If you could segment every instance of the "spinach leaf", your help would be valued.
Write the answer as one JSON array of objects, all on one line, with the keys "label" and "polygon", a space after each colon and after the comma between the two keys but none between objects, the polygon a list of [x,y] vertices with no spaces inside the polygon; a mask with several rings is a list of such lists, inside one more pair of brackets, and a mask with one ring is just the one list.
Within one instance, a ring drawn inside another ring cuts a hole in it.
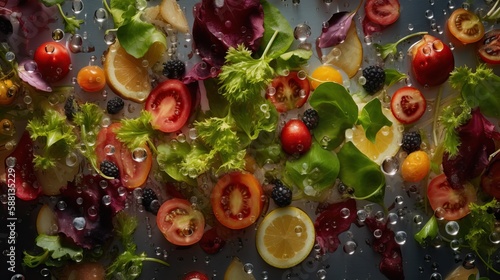
[{"label": "spinach leaf", "polygon": [[274,62],[276,66],[274,67],[276,72],[281,74],[286,70],[295,69],[300,68],[302,65],[306,64],[312,55],[312,51],[303,49],[297,49],[285,53],[276,58]]},{"label": "spinach leaf", "polygon": [[320,195],[323,190],[333,186],[337,178],[339,171],[339,161],[336,154],[328,150],[323,149],[317,142],[313,142],[310,150],[300,158],[293,161],[287,161],[285,166],[284,181],[289,185],[295,185],[307,195],[312,197]]},{"label": "spinach leaf", "polygon": [[366,200],[383,205],[383,201],[385,189],[385,176],[382,172],[379,165],[371,160],[357,149],[351,141],[345,143],[337,154],[339,159],[340,165],[339,178],[344,184],[354,190],[353,198]]},{"label": "spinach leaf", "polygon": [[264,54],[265,48],[271,40],[275,32],[277,32],[276,38],[274,39],[274,43],[270,45],[267,51],[267,57],[275,58],[286,52],[293,42],[293,30],[286,18],[281,14],[280,10],[275,7],[264,0],[261,1],[264,12],[264,33],[263,38],[259,52]]},{"label": "spinach leaf", "polygon": [[397,70],[393,69],[384,69],[385,75],[385,79],[384,84],[388,87],[389,87],[398,82],[406,78],[407,76],[406,74],[402,73]]},{"label": "spinach leaf", "polygon": [[352,127],[356,122],[358,118],[358,108],[352,97],[343,86],[332,82],[328,82],[321,84],[316,88],[309,101],[310,104],[318,113],[320,121],[318,125],[313,131],[314,137],[321,145],[325,146],[329,149],[334,149],[340,145],[345,139],[345,130]]},{"label": "spinach leaf", "polygon": [[386,117],[382,111],[381,103],[378,98],[374,98],[364,106],[360,114],[357,122],[364,128],[366,137],[372,142],[375,142],[376,135],[381,128],[385,126],[391,126],[392,122]]},{"label": "spinach leaf", "polygon": [[191,152],[191,147],[189,143],[176,141],[171,141],[171,142],[159,145],[157,148],[158,152],[157,159],[159,166],[165,173],[173,179],[180,182],[185,182],[192,186],[197,186],[196,180],[185,175],[182,171],[182,169],[179,163],[185,158],[187,154]]}]

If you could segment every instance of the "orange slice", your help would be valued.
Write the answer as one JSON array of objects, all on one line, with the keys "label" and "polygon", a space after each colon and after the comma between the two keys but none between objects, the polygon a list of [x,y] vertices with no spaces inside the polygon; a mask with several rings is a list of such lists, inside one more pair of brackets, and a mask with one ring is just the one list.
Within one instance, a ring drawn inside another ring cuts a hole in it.
[{"label": "orange slice", "polygon": [[259,225],[256,236],[256,243],[257,251],[265,262],[272,266],[279,268],[290,268],[302,262],[310,253],[315,243],[315,233],[314,224],[306,213],[295,207],[291,207],[278,208],[269,213]]}]

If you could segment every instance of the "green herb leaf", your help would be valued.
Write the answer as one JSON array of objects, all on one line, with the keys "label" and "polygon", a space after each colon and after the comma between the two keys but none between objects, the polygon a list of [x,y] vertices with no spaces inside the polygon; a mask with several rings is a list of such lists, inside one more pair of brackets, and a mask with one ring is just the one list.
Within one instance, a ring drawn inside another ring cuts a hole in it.
[{"label": "green herb leaf", "polygon": [[368,200],[383,206],[383,201],[385,189],[385,176],[382,172],[379,165],[374,162],[358,150],[354,144],[350,141],[345,143],[337,154],[340,162],[339,178],[344,184],[354,190],[353,198],[364,200]]},{"label": "green herb leaf", "polygon": [[408,77],[407,76],[407,75],[398,71],[394,69],[384,69],[385,75],[385,84],[388,88],[389,87],[402,80]]},{"label": "green herb leaf", "polygon": [[57,159],[64,157],[74,148],[77,139],[74,133],[72,126],[66,122],[66,117],[54,110],[48,109],[41,118],[36,117],[29,121],[26,128],[34,141],[38,139],[43,143],[43,151],[41,155],[36,155],[34,159],[35,167],[44,170],[55,166]]},{"label": "green herb leaf", "polygon": [[43,4],[47,7],[50,7],[56,5],[58,8],[60,14],[64,21],[65,27],[65,32],[72,33],[70,34],[75,34],[76,30],[80,28],[80,25],[84,23],[84,20],[80,20],[75,17],[67,17],[62,9],[62,4],[64,4],[65,0],[41,0],[42,4]]},{"label": "green herb leaf", "polygon": [[286,162],[284,176],[284,181],[290,186],[295,185],[307,195],[312,197],[319,196],[323,190],[333,186],[339,173],[339,161],[336,154],[328,150],[323,149],[317,142],[313,142],[311,148],[307,153],[296,160]]},{"label": "green herb leaf", "polygon": [[36,239],[36,245],[44,250],[43,254],[37,255],[32,255],[25,251],[23,261],[25,265],[32,268],[36,267],[42,264],[53,266],[60,266],[66,260],[81,260],[84,251],[80,248],[67,245],[63,245],[59,236],[50,236],[43,234],[39,234]]},{"label": "green herb leaf", "polygon": [[309,99],[309,104],[317,111],[321,121],[313,131],[314,138],[323,146],[327,146],[331,150],[339,146],[345,140],[345,130],[352,127],[356,122],[358,118],[358,107],[351,96],[343,86],[332,82],[327,82],[319,85]]},{"label": "green herb leaf", "polygon": [[153,140],[157,132],[152,126],[151,123],[152,118],[151,113],[145,110],[142,110],[140,116],[136,118],[128,119],[121,119],[121,126],[115,132],[117,136],[118,140],[125,144],[130,150],[132,150],[145,145],[148,144],[151,149],[157,153]]},{"label": "green herb leaf", "polygon": [[[264,0],[261,3],[263,8],[264,14],[264,33],[261,45],[260,53],[262,54],[266,51],[266,47],[271,41],[271,46],[268,48],[266,56],[272,58],[276,58],[282,54],[286,52],[293,42],[294,40],[293,34],[293,30],[286,18],[282,15],[279,9]],[[273,36],[277,37],[274,40]],[[277,34],[275,35],[275,31]]]},{"label": "green herb leaf", "polygon": [[303,49],[297,49],[285,53],[276,58],[275,63],[276,64],[275,69],[276,73],[282,74],[292,69],[297,69],[308,62],[312,55],[312,51]]},{"label": "green herb leaf", "polygon": [[402,38],[396,42],[394,43],[389,43],[384,45],[378,44],[373,44],[380,55],[382,59],[386,59],[389,55],[393,55],[393,56],[397,54],[397,46],[402,42],[412,37],[423,35],[427,34],[427,32],[419,32],[411,34],[410,34]]},{"label": "green herb leaf", "polygon": [[357,122],[364,128],[366,137],[372,142],[375,142],[376,135],[381,128],[385,126],[391,126],[392,122],[386,117],[382,111],[382,106],[380,101],[378,98],[374,98],[364,106],[360,114]]},{"label": "green herb leaf", "polygon": [[444,139],[442,143],[444,150],[448,152],[452,158],[454,156],[458,153],[458,148],[460,144],[460,138],[457,131],[458,127],[466,123],[471,117],[471,109],[466,101],[460,98],[457,98],[454,103],[450,105],[443,108],[441,114],[438,119],[442,127],[444,134]]},{"label": "green herb leaf", "polygon": [[[129,20],[119,27],[117,31],[117,37],[121,45],[128,53],[136,58],[140,58],[144,56],[152,45],[157,41],[165,46],[167,46],[165,35],[157,29],[152,24],[144,22],[140,18],[140,13],[138,13]],[[130,36],[133,34],[140,34],[140,36]]]},{"label": "green herb leaf", "polygon": [[421,245],[424,245],[426,241],[433,240],[438,234],[439,229],[438,226],[437,220],[434,214],[431,217],[424,226],[421,230],[414,235],[415,240]]},{"label": "green herb leaf", "polygon": [[197,181],[190,177],[185,175],[182,169],[180,164],[184,159],[191,151],[191,145],[186,142],[181,142],[174,140],[168,143],[162,144],[157,147],[158,152],[157,159],[160,168],[164,171],[173,179],[180,182],[185,182],[192,186],[197,186]]}]

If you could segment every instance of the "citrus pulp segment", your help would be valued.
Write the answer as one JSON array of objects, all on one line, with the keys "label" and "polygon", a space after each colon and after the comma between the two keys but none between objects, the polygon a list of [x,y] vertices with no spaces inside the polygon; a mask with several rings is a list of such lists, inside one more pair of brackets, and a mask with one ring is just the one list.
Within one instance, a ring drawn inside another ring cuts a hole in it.
[{"label": "citrus pulp segment", "polygon": [[290,206],[291,207],[278,208],[272,211],[264,218],[257,231],[256,238],[256,242],[257,250],[265,262],[277,268],[287,268],[295,266],[304,260],[310,254],[315,242],[315,231],[313,223],[307,214],[298,208]]},{"label": "citrus pulp segment", "polygon": [[378,164],[380,164],[387,158],[394,156],[399,151],[402,138],[402,128],[400,124],[389,109],[383,108],[382,111],[387,118],[392,122],[392,126],[385,126],[380,129],[376,135],[375,141],[372,142],[366,138],[365,131],[361,125],[357,125],[350,130],[346,131],[346,141],[352,141],[355,146],[364,154],[369,158]]}]

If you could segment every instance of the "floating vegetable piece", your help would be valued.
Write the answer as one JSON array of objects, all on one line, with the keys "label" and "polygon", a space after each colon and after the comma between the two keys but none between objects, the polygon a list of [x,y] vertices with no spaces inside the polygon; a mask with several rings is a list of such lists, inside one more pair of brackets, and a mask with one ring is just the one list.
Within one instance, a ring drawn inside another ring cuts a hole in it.
[{"label": "floating vegetable piece", "polygon": [[326,48],[330,47],[335,46],[343,42],[346,38],[351,25],[353,22],[352,20],[355,14],[356,13],[350,12],[340,12],[333,14],[331,18],[325,23],[322,29],[322,33],[318,39],[318,46],[321,48]]},{"label": "floating vegetable piece", "polygon": [[43,91],[47,92],[51,92],[52,88],[50,86],[45,80],[41,78],[41,74],[37,69],[37,65],[35,61],[31,60],[25,60],[19,64],[17,71],[20,79],[37,89]]},{"label": "floating vegetable piece", "polygon": [[363,107],[356,123],[359,124],[365,129],[366,138],[372,142],[375,142],[377,133],[385,126],[390,126],[394,124],[383,114],[382,108],[382,104],[378,98],[374,98]]},{"label": "floating vegetable piece", "polygon": [[454,55],[449,46],[439,39],[430,35],[424,35],[422,39],[411,47],[410,51],[412,55],[412,71],[418,83],[425,86],[436,86],[442,84],[447,80],[454,68],[455,63],[454,59]]},{"label": "floating vegetable piece", "polygon": [[[293,42],[294,38],[293,35],[293,30],[288,21],[281,13],[279,9],[265,1],[261,1],[262,6],[264,13],[264,32],[259,51],[260,54],[267,53],[269,57],[276,58],[280,55],[286,52]],[[270,47],[266,46],[270,43]]]},{"label": "floating vegetable piece", "polygon": [[437,219],[435,215],[432,215],[428,221],[421,230],[414,235],[415,240],[421,245],[423,246],[428,243],[425,243],[432,240],[439,234],[439,229]]},{"label": "floating vegetable piece", "polygon": [[177,30],[184,33],[189,33],[189,26],[184,12],[176,1],[177,0],[163,0],[160,5],[160,13],[163,19],[170,24]]},{"label": "floating vegetable piece", "polygon": [[375,43],[374,45],[377,51],[380,55],[382,59],[386,59],[389,55],[396,55],[398,51],[397,50],[397,46],[404,41],[416,36],[424,35],[428,33],[429,32],[416,32],[403,37],[394,43],[390,43],[383,45]]},{"label": "floating vegetable piece", "polygon": [[347,75],[350,78],[354,77],[358,71],[361,66],[363,58],[363,48],[360,40],[358,36],[356,26],[355,24],[351,24],[348,31],[344,41],[334,47],[330,51],[326,56],[323,62],[327,64],[331,64],[343,70]]}]

